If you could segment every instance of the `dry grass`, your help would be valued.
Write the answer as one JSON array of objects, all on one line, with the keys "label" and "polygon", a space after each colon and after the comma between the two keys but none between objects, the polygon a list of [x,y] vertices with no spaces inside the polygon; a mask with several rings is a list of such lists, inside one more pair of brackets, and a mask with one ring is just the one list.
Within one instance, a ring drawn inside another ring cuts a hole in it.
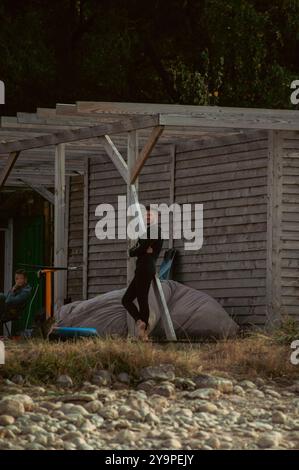
[{"label": "dry grass", "polygon": [[77,384],[91,378],[95,370],[101,368],[108,369],[114,373],[125,371],[137,379],[139,371],[142,367],[164,363],[170,363],[174,365],[178,376],[191,376],[200,372],[206,372],[233,376],[241,378],[253,378],[257,376],[288,380],[298,376],[299,366],[295,366],[290,363],[290,345],[276,339],[275,335],[269,336],[264,334],[254,333],[243,339],[225,340],[213,343],[165,345],[136,343],[128,340],[111,338],[95,340],[88,339],[75,342],[56,343],[37,340],[9,345],[7,349],[5,366],[0,366],[0,376],[9,378],[16,374],[20,374],[26,377],[33,383],[49,383],[54,382],[59,374],[69,374]]},{"label": "dry grass", "polygon": [[240,378],[249,378],[253,379],[258,376],[274,379],[292,379],[298,376],[299,368],[291,364],[290,357],[292,351],[289,345],[276,344],[271,337],[257,333],[242,340],[230,340],[212,345],[206,345],[202,348],[201,355],[201,360],[205,370],[212,370],[215,372],[224,372],[229,373]]}]

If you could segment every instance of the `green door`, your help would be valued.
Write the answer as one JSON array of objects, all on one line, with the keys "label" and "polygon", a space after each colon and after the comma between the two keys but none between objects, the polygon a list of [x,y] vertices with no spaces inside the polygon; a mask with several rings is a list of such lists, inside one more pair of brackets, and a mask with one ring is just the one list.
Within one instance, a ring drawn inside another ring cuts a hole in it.
[{"label": "green door", "polygon": [[[23,268],[19,263],[30,264],[44,264],[44,220],[43,216],[35,216],[26,218],[14,219],[14,269]],[[13,333],[16,333],[25,329],[27,322],[27,328],[31,328],[34,315],[41,310],[43,306],[43,289],[42,282],[32,304],[31,311],[29,311],[29,304],[27,307],[22,316],[22,318],[13,325]],[[34,292],[38,283],[37,272],[31,268],[23,267],[28,273],[28,281]]]}]

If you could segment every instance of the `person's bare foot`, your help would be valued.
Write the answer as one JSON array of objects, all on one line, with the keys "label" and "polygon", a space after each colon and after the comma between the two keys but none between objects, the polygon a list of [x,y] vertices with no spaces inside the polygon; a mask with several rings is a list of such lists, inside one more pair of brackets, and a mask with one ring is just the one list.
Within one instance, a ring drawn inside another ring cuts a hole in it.
[{"label": "person's bare foot", "polygon": [[143,338],[143,341],[146,342],[150,342],[151,341],[147,333],[146,332]]},{"label": "person's bare foot", "polygon": [[139,319],[136,323],[137,329],[137,337],[141,340],[145,340],[146,332],[145,334],[146,327],[146,323]]},{"label": "person's bare foot", "polygon": [[147,325],[146,329],[145,327],[144,337],[144,341],[150,342],[148,341],[150,341],[149,334],[149,325]]}]

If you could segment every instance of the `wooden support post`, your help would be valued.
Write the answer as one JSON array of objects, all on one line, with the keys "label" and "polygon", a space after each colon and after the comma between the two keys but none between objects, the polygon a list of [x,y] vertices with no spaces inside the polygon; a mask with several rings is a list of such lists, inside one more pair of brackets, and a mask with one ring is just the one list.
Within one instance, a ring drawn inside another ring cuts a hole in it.
[{"label": "wooden support post", "polygon": [[[66,176],[65,197],[65,229],[64,227],[65,235],[65,266],[68,266],[69,238],[69,219],[70,197],[70,176]],[[64,297],[67,298],[68,296],[68,270],[67,272],[66,270],[65,275]]]},{"label": "wooden support post", "polygon": [[[8,222],[8,226],[5,230],[5,242],[4,265],[4,292],[8,292],[11,288],[12,283],[13,279],[13,237],[14,239],[13,230],[13,220],[11,217]],[[11,333],[11,328],[12,324],[10,321],[7,326],[9,333]]]},{"label": "wooden support post", "polygon": [[83,211],[83,287],[82,285],[83,290],[82,294],[85,301],[88,297],[88,236],[89,214],[89,203],[88,205],[89,197],[89,157],[85,161],[84,184],[84,188]]},{"label": "wooden support post", "polygon": [[20,151],[16,151],[10,153],[6,163],[0,175],[0,189],[4,186],[7,179],[12,170],[17,159],[19,157]]},{"label": "wooden support post", "polygon": [[[65,144],[60,144],[55,147],[55,197],[54,220],[54,266],[65,266]],[[63,305],[65,296],[65,279],[66,271],[58,271],[54,273],[54,312]]]},{"label": "wooden support post", "polygon": [[111,138],[107,135],[103,136],[105,137],[100,138],[101,142],[102,142],[105,149],[111,160],[127,184],[128,172],[128,168],[126,163],[122,156],[114,144]]},{"label": "wooden support post", "polygon": [[[134,203],[133,196],[130,183],[130,178],[137,159],[138,153],[138,138],[137,131],[132,131],[128,133],[127,164],[128,169],[127,190],[127,208]],[[128,238],[127,249],[127,284],[128,286],[134,276],[135,266],[135,262],[134,258],[130,258],[128,252],[130,248],[134,245],[134,241]],[[135,321],[128,312],[127,315],[128,332],[129,336],[135,336]],[[137,189],[138,182],[136,182],[136,191]],[[126,221],[129,222],[129,219]]]},{"label": "wooden support post", "polygon": [[282,261],[281,257],[282,243],[282,163],[282,137],[279,131],[270,130],[268,136],[268,164],[267,205],[267,277],[266,281],[267,291],[267,326],[271,329],[280,324],[281,318],[281,265]]},{"label": "wooden support post", "polygon": [[[175,176],[176,154],[176,146],[172,144],[170,154],[170,192],[169,197],[170,207],[175,201]],[[170,223],[169,244],[169,249],[173,249],[173,239],[174,223],[174,219],[173,221],[174,214],[173,214],[171,215],[170,216]]]}]

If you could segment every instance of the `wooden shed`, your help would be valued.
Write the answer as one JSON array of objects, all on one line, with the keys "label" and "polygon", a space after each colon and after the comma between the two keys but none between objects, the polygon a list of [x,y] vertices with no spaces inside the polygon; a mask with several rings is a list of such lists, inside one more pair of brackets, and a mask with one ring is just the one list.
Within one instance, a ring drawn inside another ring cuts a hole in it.
[{"label": "wooden shed", "polygon": [[[203,245],[200,251],[184,251],[183,240],[170,239],[164,242],[166,248],[174,246],[178,251],[174,274],[175,280],[208,293],[219,301],[230,315],[240,324],[267,325],[279,321],[284,314],[299,318],[299,111],[123,103],[79,102],[74,105],[57,105],[55,109],[38,109],[35,114],[19,113],[16,118],[2,117],[0,130],[1,178],[2,190],[29,186],[44,196],[49,202],[58,204],[57,193],[53,189],[62,185],[58,178],[64,167],[59,167],[64,151],[66,182],[63,209],[56,209],[56,225],[64,213],[63,235],[57,235],[54,262],[83,266],[81,270],[70,272],[58,295],[78,300],[126,286],[128,273],[127,244],[125,240],[97,240],[95,233],[96,217],[95,210],[100,203],[109,203],[116,206],[118,196],[127,194],[128,186],[121,173],[119,157],[129,165],[143,158],[144,165],[137,181],[140,203],[202,203],[204,216]],[[13,155],[20,151],[20,155],[13,161]]]}]

